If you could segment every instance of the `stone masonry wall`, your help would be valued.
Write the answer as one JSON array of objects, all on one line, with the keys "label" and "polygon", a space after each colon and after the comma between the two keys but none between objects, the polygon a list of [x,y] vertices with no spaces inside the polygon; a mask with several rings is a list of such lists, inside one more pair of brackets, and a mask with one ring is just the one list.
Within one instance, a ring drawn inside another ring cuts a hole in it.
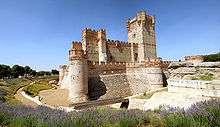
[{"label": "stone masonry wall", "polygon": [[133,94],[143,93],[144,92],[158,88],[163,87],[163,80],[162,69],[159,67],[141,67],[135,68],[137,67],[127,67],[126,72],[128,73],[126,73],[128,81],[129,82],[132,93]]},{"label": "stone masonry wall", "polygon": [[92,100],[103,99],[107,99],[119,97],[126,97],[132,95],[132,94],[129,83],[128,82],[127,77],[125,73],[120,73],[122,74],[115,74],[103,75],[92,77],[94,76],[89,77],[89,98]]},{"label": "stone masonry wall", "polygon": [[209,81],[193,80],[180,80],[170,79],[167,81],[169,85],[168,86],[168,92],[185,93],[192,93],[193,95],[202,96],[203,96],[220,97],[220,80]]},{"label": "stone masonry wall", "polygon": [[159,87],[163,87],[163,83],[162,70],[160,67],[156,67],[140,66],[142,64],[138,63],[134,64],[135,63],[116,63],[106,64],[102,63],[100,66],[98,63],[93,63],[93,64],[89,66],[89,96],[91,100],[102,99],[106,99],[118,97],[125,97],[136,94],[148,91]]},{"label": "stone masonry wall", "polygon": [[[131,62],[131,44],[129,44],[126,42],[116,41],[118,40],[114,41],[116,40],[107,40],[107,52],[108,60],[114,62],[114,61],[121,62]],[[137,48],[138,48],[136,43],[135,45],[134,43],[134,53],[138,53]]]},{"label": "stone masonry wall", "polygon": [[120,62],[107,63],[103,63],[99,64],[98,62],[89,62],[89,85],[88,83],[89,91],[89,96],[90,100],[105,99],[120,97],[126,97],[131,95],[130,89],[125,72],[126,74],[126,63]]}]

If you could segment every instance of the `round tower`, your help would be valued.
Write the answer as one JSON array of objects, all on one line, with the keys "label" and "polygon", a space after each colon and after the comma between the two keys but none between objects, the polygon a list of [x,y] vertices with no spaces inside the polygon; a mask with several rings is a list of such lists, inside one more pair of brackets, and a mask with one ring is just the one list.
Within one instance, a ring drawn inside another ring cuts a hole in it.
[{"label": "round tower", "polygon": [[62,90],[63,89],[67,86],[63,83],[65,79],[65,75],[67,71],[67,65],[60,65],[59,68],[59,82],[58,84]]},{"label": "round tower", "polygon": [[87,54],[83,51],[81,43],[77,42],[73,42],[72,47],[69,52],[69,59],[70,63],[68,69],[68,76],[67,76],[69,80],[68,86],[69,90],[69,99],[71,103],[77,103],[84,102],[88,100],[88,95],[87,97],[88,91],[88,69],[87,58]]}]

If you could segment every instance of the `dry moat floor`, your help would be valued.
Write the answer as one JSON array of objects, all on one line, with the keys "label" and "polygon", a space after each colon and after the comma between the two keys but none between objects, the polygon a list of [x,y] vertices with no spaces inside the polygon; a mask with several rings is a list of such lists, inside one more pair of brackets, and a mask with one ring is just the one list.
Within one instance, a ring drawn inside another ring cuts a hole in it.
[{"label": "dry moat floor", "polygon": [[42,103],[54,106],[63,106],[67,107],[69,104],[67,100],[68,100],[68,90],[64,89],[61,89],[57,88],[59,89],[44,90],[39,93],[39,95],[42,99],[41,101]]},{"label": "dry moat floor", "polygon": [[[151,94],[151,96],[146,95],[142,95],[133,97],[129,100],[129,109],[139,109],[144,110],[153,109],[157,109],[162,105],[168,105],[174,107],[188,108],[191,105],[197,102],[212,99],[209,97],[196,96],[191,94],[175,93],[169,93],[167,90],[163,91],[165,90],[162,91],[158,91]],[[63,106],[67,107],[69,106],[68,97],[68,90],[57,88],[59,89],[53,89],[40,91],[39,95],[41,99],[41,102],[45,104],[57,107],[58,106]],[[21,96],[23,95],[19,94],[22,90],[23,89],[20,89],[15,96],[16,96],[16,98],[20,100],[22,103],[33,106],[36,106],[36,103],[32,102],[29,100]],[[113,107],[118,108],[120,107],[120,104],[115,104],[109,106]]]}]

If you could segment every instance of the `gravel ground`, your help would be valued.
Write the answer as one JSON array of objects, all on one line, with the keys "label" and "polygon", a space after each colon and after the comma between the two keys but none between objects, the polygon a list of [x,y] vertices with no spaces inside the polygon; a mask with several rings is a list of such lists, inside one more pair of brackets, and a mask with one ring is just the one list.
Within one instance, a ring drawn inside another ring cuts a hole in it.
[{"label": "gravel ground", "polygon": [[68,107],[69,106],[68,97],[68,90],[64,89],[59,89],[60,88],[56,89],[53,89],[40,91],[39,96],[42,98],[41,102],[45,104],[47,104],[53,106],[64,106]]}]

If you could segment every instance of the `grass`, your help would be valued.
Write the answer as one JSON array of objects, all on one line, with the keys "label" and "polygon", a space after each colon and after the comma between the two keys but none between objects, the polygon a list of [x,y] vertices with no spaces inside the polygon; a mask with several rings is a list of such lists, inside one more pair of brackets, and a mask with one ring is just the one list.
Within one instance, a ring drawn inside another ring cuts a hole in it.
[{"label": "grass", "polygon": [[47,90],[53,88],[48,82],[49,81],[40,80],[42,81],[37,81],[34,83],[25,87],[24,88],[23,90],[28,94],[34,97],[38,95],[40,91],[45,90]]},{"label": "grass", "polygon": [[192,80],[198,80],[211,81],[215,79],[214,75],[212,74],[207,74],[209,75],[204,75],[197,77],[193,77]]},{"label": "grass", "polygon": [[5,101],[12,104],[20,103],[19,101],[15,99],[14,94],[16,94],[17,90],[20,89],[20,88],[30,84],[31,82],[31,80],[23,78],[14,78],[16,79],[12,79],[2,80],[0,83],[0,90],[1,88],[3,92],[4,91],[6,95],[3,97],[1,98]]},{"label": "grass", "polygon": [[[21,102],[17,100],[16,100],[14,96],[15,93],[16,95],[17,90],[23,87],[27,88],[28,89],[27,91],[34,96],[36,96],[39,92],[39,91],[52,88],[49,84],[48,86],[48,82],[52,80],[57,80],[58,78],[58,76],[43,76],[41,77],[27,78],[23,78],[5,79],[3,80],[2,78],[0,81],[0,90],[4,92],[6,95],[2,97],[0,97],[0,99],[6,102],[12,104],[16,104]],[[34,81],[37,83],[30,85],[31,82],[35,82]]]},{"label": "grass", "polygon": [[150,99],[153,95],[153,94],[164,91],[168,91],[168,89],[166,88],[161,89],[159,90],[146,92],[141,95],[135,97],[135,98],[140,99]]}]

